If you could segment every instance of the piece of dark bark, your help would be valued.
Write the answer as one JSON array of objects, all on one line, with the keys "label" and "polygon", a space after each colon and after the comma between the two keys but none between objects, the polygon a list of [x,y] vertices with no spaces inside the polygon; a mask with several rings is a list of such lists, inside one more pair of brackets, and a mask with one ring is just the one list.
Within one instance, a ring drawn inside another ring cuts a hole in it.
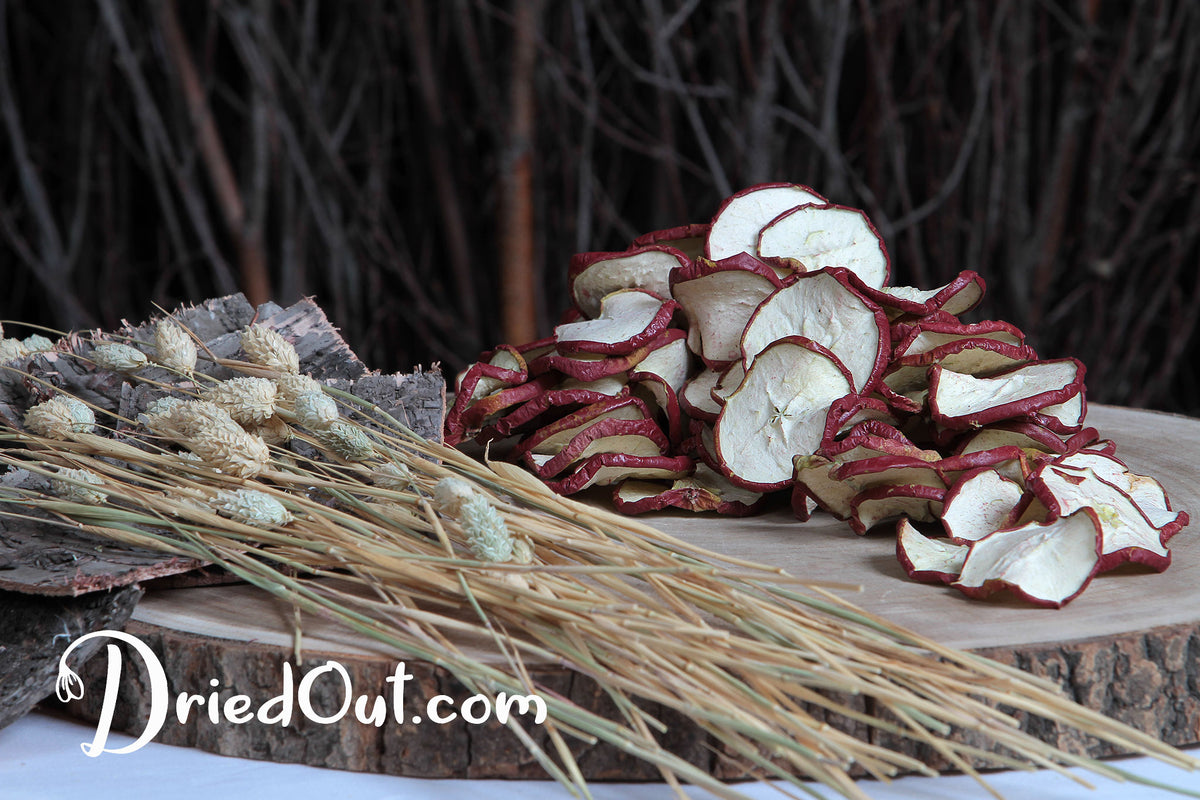
[{"label": "piece of dark bark", "polygon": [[[93,592],[79,598],[55,598],[0,591],[0,725],[0,729],[17,720],[55,690],[59,657],[75,639],[92,631],[124,628],[142,594],[141,588],[128,587],[109,592]],[[72,655],[72,662],[84,663],[100,647],[100,640],[82,643]]]}]

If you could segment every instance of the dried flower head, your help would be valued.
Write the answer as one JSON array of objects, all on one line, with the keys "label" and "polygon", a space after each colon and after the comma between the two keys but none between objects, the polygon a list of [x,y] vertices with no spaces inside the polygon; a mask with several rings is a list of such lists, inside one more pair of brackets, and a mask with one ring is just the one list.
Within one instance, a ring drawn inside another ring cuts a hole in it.
[{"label": "dried flower head", "polygon": [[263,422],[244,426],[247,432],[260,438],[269,445],[282,445],[290,441],[293,435],[292,428],[278,416],[273,416]]},{"label": "dried flower head", "polygon": [[277,392],[277,403],[291,406],[299,395],[311,392],[321,392],[322,388],[320,383],[307,375],[288,373],[282,373],[276,378]]},{"label": "dried flower head", "polygon": [[205,399],[227,410],[232,418],[239,423],[254,425],[262,423],[273,416],[277,389],[274,382],[266,378],[252,377],[237,377],[215,384],[204,393]]},{"label": "dried flower head", "polygon": [[92,505],[100,505],[106,503],[107,493],[90,487],[103,485],[104,481],[97,475],[89,470],[70,468],[60,468],[55,477],[51,478],[50,485],[51,492],[57,496],[70,502]]},{"label": "dried flower head", "polygon": [[208,401],[198,400],[171,404],[161,413],[142,415],[139,419],[149,430],[174,441],[190,450],[202,459],[206,465],[240,477],[252,477],[262,472],[270,462],[270,450],[261,437],[248,433],[232,418],[227,410]]},{"label": "dried flower head", "polygon": [[433,495],[434,506],[440,512],[452,515],[458,515],[463,503],[475,494],[474,490],[470,483],[460,478],[452,477],[443,478],[434,486]]},{"label": "dried flower head", "polygon": [[359,428],[343,420],[339,420],[330,424],[327,428],[313,431],[315,437],[323,448],[336,454],[347,461],[364,461],[376,455],[375,449],[369,437]]},{"label": "dried flower head", "polygon": [[372,482],[376,487],[394,491],[407,491],[413,484],[413,475],[406,466],[392,462],[388,462],[379,467],[372,476]]},{"label": "dried flower head", "polygon": [[107,370],[121,372],[135,372],[146,366],[148,362],[146,355],[136,348],[122,343],[104,343],[96,347],[91,354],[91,358],[98,367]]},{"label": "dried flower head", "polygon": [[92,432],[96,422],[94,414],[90,407],[73,397],[66,395],[58,395],[30,408],[25,414],[24,423],[27,428],[37,434],[48,438],[66,440],[77,434],[84,434]]},{"label": "dried flower head", "polygon": [[182,327],[170,320],[164,319],[157,324],[155,331],[155,360],[164,367],[189,376],[194,370],[197,360],[197,348],[192,338]]},{"label": "dried flower head", "polygon": [[339,408],[333,398],[319,391],[302,393],[296,397],[293,405],[297,420],[301,425],[312,430],[324,430],[340,418]]},{"label": "dried flower head", "polygon": [[0,364],[11,362],[29,355],[29,351],[21,341],[16,339],[0,339]]},{"label": "dried flower head", "polygon": [[29,353],[49,352],[54,349],[54,345],[53,341],[42,335],[34,334],[25,338],[21,343]]},{"label": "dried flower head", "polygon": [[514,543],[513,538],[500,514],[488,501],[486,497],[480,494],[473,494],[461,503],[459,520],[472,552],[482,561],[500,563],[512,560],[514,553]]},{"label": "dried flower head", "polygon": [[248,327],[241,335],[242,348],[251,362],[285,373],[299,374],[299,358],[294,346],[276,331],[259,324],[255,324]]},{"label": "dried flower head", "polygon": [[219,491],[213,503],[214,508],[222,515],[254,527],[265,528],[284,526],[292,521],[293,516],[279,500],[264,492],[250,489],[239,489],[231,491]]}]

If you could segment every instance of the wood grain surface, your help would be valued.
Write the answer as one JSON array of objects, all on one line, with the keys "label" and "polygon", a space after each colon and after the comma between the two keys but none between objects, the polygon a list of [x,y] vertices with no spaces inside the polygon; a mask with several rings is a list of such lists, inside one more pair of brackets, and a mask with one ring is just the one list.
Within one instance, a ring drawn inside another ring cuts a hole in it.
[{"label": "wood grain surface", "polygon": [[[662,514],[643,518],[662,530],[706,548],[783,567],[793,575],[861,586],[847,598],[868,610],[947,645],[973,650],[1056,681],[1075,700],[1178,745],[1200,742],[1200,673],[1200,550],[1194,528],[1185,528],[1171,543],[1174,564],[1162,575],[1128,568],[1098,577],[1083,594],[1062,610],[1038,609],[1009,598],[973,602],[952,588],[909,582],[895,559],[893,537],[883,532],[857,537],[843,524],[823,514],[802,525],[781,509],[759,517],[733,519],[702,515]],[[353,720],[334,726],[214,726],[198,718],[188,725],[167,725],[158,740],[233,755],[429,777],[539,777],[543,775],[518,741],[498,726],[444,725],[365,726]],[[278,675],[295,648],[293,612],[244,586],[173,590],[151,594],[138,606],[129,630],[148,640],[165,661],[175,691],[202,691],[213,676],[230,691],[266,698],[278,692]],[[1088,422],[1117,442],[1117,454],[1135,471],[1156,476],[1164,485],[1174,507],[1200,514],[1200,419],[1093,405]],[[305,671],[334,657],[354,675],[355,691],[382,691],[398,659],[371,642],[317,620],[302,621]],[[580,746],[581,764],[590,779],[655,779],[653,771],[610,748]],[[719,775],[736,778],[738,767],[713,755],[704,737],[684,720],[671,720],[671,747]],[[536,668],[541,679],[582,703],[603,709],[604,695],[585,680],[546,664]],[[409,670],[419,672],[412,699],[443,693],[466,697],[466,691],[441,670],[408,661]],[[1027,719],[1026,728],[1061,746],[1098,755],[1114,755],[1114,750],[1036,719]],[[118,723],[138,732],[148,710],[136,674],[127,677]],[[71,705],[71,713],[95,721],[101,697],[96,692]],[[104,666],[93,661],[83,679],[102,683]],[[932,754],[920,753],[932,766],[943,767]],[[487,643],[463,643],[486,653]]]}]

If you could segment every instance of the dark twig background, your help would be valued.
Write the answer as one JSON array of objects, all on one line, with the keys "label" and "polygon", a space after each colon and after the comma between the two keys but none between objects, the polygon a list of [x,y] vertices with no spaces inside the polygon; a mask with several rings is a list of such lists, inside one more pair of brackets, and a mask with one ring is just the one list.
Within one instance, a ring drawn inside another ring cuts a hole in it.
[{"label": "dark twig background", "polygon": [[728,192],[765,179],[808,182],[833,200],[866,208],[888,242],[897,282],[933,287],[967,266],[984,274],[991,291],[980,316],[1007,318],[1023,327],[1044,356],[1077,355],[1087,363],[1091,399],[1200,414],[1195,325],[1200,306],[1200,5],[1190,2],[826,0],[562,2],[256,0],[0,1],[0,316],[67,328],[114,323],[165,306],[240,289],[256,300],[314,294],[369,364],[396,369],[437,360],[453,371],[493,343],[547,333],[565,304],[565,262],[576,250],[619,249],[640,232],[706,219]]}]

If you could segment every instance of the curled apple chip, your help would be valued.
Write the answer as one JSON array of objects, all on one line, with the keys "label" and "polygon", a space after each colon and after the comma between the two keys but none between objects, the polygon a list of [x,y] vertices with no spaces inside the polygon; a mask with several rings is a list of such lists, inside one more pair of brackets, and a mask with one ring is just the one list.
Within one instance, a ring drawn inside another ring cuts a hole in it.
[{"label": "curled apple chip", "polygon": [[1157,571],[1165,570],[1170,562],[1170,553],[1163,541],[1162,531],[1153,524],[1128,493],[1113,483],[1098,476],[1092,468],[1065,469],[1050,461],[1030,476],[1029,486],[1052,513],[1065,516],[1082,509],[1089,509],[1096,514],[1101,535],[1100,554],[1100,570],[1105,571],[1122,563],[1131,562],[1145,565]]},{"label": "curled apple chip", "polygon": [[880,397],[859,395],[848,395],[832,403],[827,418],[823,441],[829,442],[843,436],[863,422],[879,422],[894,430],[899,421],[887,404]]},{"label": "curled apple chip", "polygon": [[1110,453],[1095,451],[1080,450],[1058,459],[1054,463],[1056,468],[1080,471],[1089,468],[1100,478],[1124,491],[1145,515],[1152,525],[1157,528],[1164,543],[1180,529],[1188,524],[1189,518],[1185,512],[1173,510],[1164,488],[1157,480],[1150,476],[1133,473],[1125,464]]},{"label": "curled apple chip", "polygon": [[568,289],[575,304],[584,317],[594,319],[601,315],[602,300],[608,295],[622,289],[644,289],[661,298],[670,297],[669,276],[672,270],[690,262],[688,256],[673,247],[655,243],[620,252],[592,252],[575,254],[570,260],[568,275]]},{"label": "curled apple chip", "polygon": [[1068,358],[1029,363],[989,377],[980,378],[947,370],[936,364],[929,369],[930,386],[929,405],[932,421],[952,429],[966,429],[1025,414],[1062,402],[1081,391],[1085,369],[1077,359]]},{"label": "curled apple chip", "polygon": [[950,583],[958,578],[969,551],[969,545],[954,542],[944,538],[929,537],[919,532],[907,517],[902,517],[897,524],[897,557],[909,578],[921,582]]},{"label": "curled apple chip", "polygon": [[927,352],[962,339],[988,339],[1016,347],[1024,345],[1024,335],[1017,327],[1007,322],[993,320],[967,324],[944,312],[939,312],[906,325],[892,325],[892,332],[903,331],[902,335],[893,347],[893,359]]},{"label": "curled apple chip", "polygon": [[769,223],[785,211],[809,203],[824,204],[826,200],[809,187],[790,183],[766,183],[749,187],[727,198],[713,218],[705,245],[705,255],[712,260],[718,260],[740,253],[755,253],[760,232]]},{"label": "curled apple chip", "polygon": [[745,516],[755,513],[763,503],[764,495],[735,486],[726,478],[703,464],[698,464],[692,475],[677,479],[669,486],[638,480],[623,481],[613,493],[614,506],[623,513],[636,514],[672,508],[696,512],[708,511],[731,516]]},{"label": "curled apple chip", "polygon": [[599,314],[596,318],[560,325],[555,330],[556,348],[562,354],[585,353],[608,355],[626,355],[649,343],[666,330],[676,307],[675,302],[641,289],[620,289],[605,296],[601,302]]},{"label": "curled apple chip", "polygon": [[1017,482],[1003,476],[993,468],[983,467],[964,474],[946,493],[941,520],[947,537],[957,542],[974,542],[1007,525],[1023,499],[1024,489]]},{"label": "curled apple chip", "polygon": [[584,406],[604,401],[627,392],[627,382],[618,376],[608,376],[594,381],[587,382],[570,379],[529,399],[496,421],[488,432],[487,440],[503,439],[535,425],[546,415],[557,411],[561,417]]},{"label": "curled apple chip", "polygon": [[722,372],[716,383],[710,391],[713,401],[719,407],[723,407],[727,399],[741,384],[745,377],[745,369],[741,362],[735,362]]},{"label": "curled apple chip", "polygon": [[1027,363],[1037,358],[1036,351],[1026,346],[1015,346],[998,340],[986,338],[961,338],[925,351],[894,358],[883,374],[882,381],[893,393],[906,396],[928,387],[928,369],[934,364],[940,364],[943,369],[974,376],[986,376]]},{"label": "curled apple chip", "polygon": [[756,251],[760,257],[786,260],[799,263],[803,267],[796,272],[811,271],[827,267],[842,267],[853,273],[867,286],[883,287],[890,277],[890,261],[882,239],[862,210],[839,205],[810,203],[783,211],[759,231]]},{"label": "curled apple chip", "polygon": [[689,345],[710,368],[720,369],[741,358],[741,336],[754,311],[765,298],[783,286],[772,270],[760,261],[746,254],[739,254],[718,262],[701,259],[671,273],[671,294],[689,320]]},{"label": "curled apple chip", "polygon": [[714,399],[712,391],[720,380],[722,372],[711,369],[703,369],[687,381],[684,385],[678,396],[681,406],[692,418],[707,422],[715,422],[721,411],[721,405]]},{"label": "curled apple chip", "polygon": [[877,524],[902,517],[921,522],[935,522],[940,515],[946,490],[938,486],[899,484],[881,484],[866,489],[855,495],[851,502],[850,527],[858,534],[862,535]]},{"label": "curled apple chip", "polygon": [[761,352],[774,342],[788,336],[802,336],[829,350],[845,367],[851,376],[853,393],[867,394],[887,364],[890,347],[887,321],[879,307],[851,288],[844,269],[830,268],[799,275],[794,282],[776,291],[761,303],[750,319],[742,335],[741,346],[743,363],[748,369]]},{"label": "curled apple chip", "polygon": [[702,256],[704,252],[704,245],[708,235],[710,227],[708,223],[694,223],[650,232],[640,235],[633,240],[630,250],[651,245],[660,245],[672,247],[680,251],[690,260],[694,260]]},{"label": "curled apple chip", "polygon": [[1013,420],[989,425],[969,434],[957,445],[956,454],[967,454],[1003,446],[1016,446],[1028,452],[1033,451],[1056,455],[1069,452],[1068,442],[1047,427],[1033,423]]},{"label": "curled apple chip", "polygon": [[972,544],[957,581],[951,584],[970,597],[982,598],[1006,588],[1034,605],[1057,608],[1061,607],[1081,593],[1098,570],[1099,560],[1100,525],[1095,512],[1088,507],[1069,515],[1055,518],[1045,523],[1034,523],[996,531]]},{"label": "curled apple chip", "polygon": [[829,407],[834,401],[851,392],[851,378],[837,358],[824,347],[801,336],[790,336],[773,343],[759,354],[736,391],[729,395],[715,425],[716,456],[737,484],[763,491],[784,488],[792,478],[794,456],[816,452],[821,445]]},{"label": "curled apple chip", "polygon": [[982,277],[972,270],[964,270],[948,284],[931,290],[922,290],[916,287],[896,286],[873,287],[863,282],[858,282],[858,287],[866,297],[882,307],[890,320],[899,320],[907,316],[915,318],[925,317],[941,310],[951,316],[957,316],[975,307],[983,297],[986,288]]},{"label": "curled apple chip", "polygon": [[589,425],[575,435],[554,454],[525,452],[524,457],[527,463],[540,478],[551,478],[576,463],[598,453],[620,453],[638,456],[658,456],[667,454],[669,443],[666,436],[654,421],[647,419],[622,419],[608,416]]},{"label": "curled apple chip", "polygon": [[539,429],[525,438],[514,447],[512,455],[517,458],[527,453],[555,455],[577,435],[590,426],[604,419],[636,420],[649,418],[650,414],[644,402],[640,399],[627,394],[622,394],[584,407]]},{"label": "curled apple chip", "polygon": [[692,471],[694,463],[688,456],[637,456],[620,453],[599,453],[585,459],[563,478],[544,482],[549,489],[559,494],[568,495],[577,493],[593,486],[605,486],[631,479],[662,480],[673,480],[684,477]]},{"label": "curled apple chip", "polygon": [[1086,412],[1086,402],[1082,383],[1079,392],[1064,401],[1031,412],[1026,416],[1030,421],[1043,426],[1057,433],[1067,435],[1076,433],[1082,430]]}]

